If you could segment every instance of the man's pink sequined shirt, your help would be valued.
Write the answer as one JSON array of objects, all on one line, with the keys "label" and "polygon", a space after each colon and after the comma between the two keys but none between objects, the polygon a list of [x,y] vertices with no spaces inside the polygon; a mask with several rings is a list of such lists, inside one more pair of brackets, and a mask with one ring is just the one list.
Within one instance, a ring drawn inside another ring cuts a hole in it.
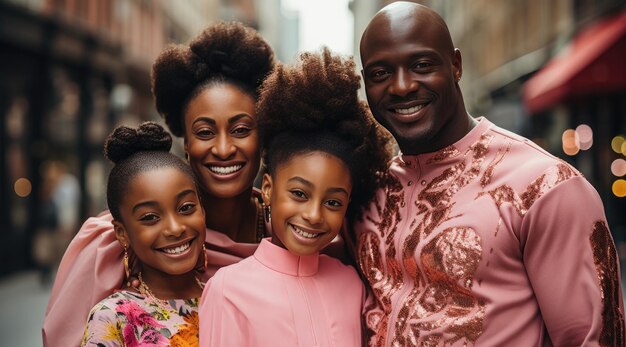
[{"label": "man's pink sequined shirt", "polygon": [[356,234],[356,255],[361,271],[371,287],[371,294],[364,315],[369,346],[460,346],[467,345],[490,346],[624,346],[624,318],[616,250],[606,222],[602,203],[595,189],[571,166],[549,154],[530,141],[500,128],[483,118],[467,135],[456,143],[437,152],[412,156],[401,155],[392,162],[383,186],[361,220],[354,227]]}]

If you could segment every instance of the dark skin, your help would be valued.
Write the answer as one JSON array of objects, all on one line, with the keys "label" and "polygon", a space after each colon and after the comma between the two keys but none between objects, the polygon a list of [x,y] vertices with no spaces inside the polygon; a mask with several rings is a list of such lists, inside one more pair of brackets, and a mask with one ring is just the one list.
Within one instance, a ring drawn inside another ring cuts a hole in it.
[{"label": "dark skin", "polygon": [[[256,128],[255,101],[253,96],[232,84],[224,82],[206,88],[188,102],[184,114],[185,130],[184,135],[185,151],[201,188],[201,200],[206,213],[206,226],[214,230],[218,230],[237,242],[255,243],[257,235],[257,205],[252,194],[252,185],[258,172],[260,160],[259,145]],[[214,170],[229,170],[234,170],[229,174],[221,175]]]},{"label": "dark skin", "polygon": [[[158,298],[164,299],[200,297],[202,290],[195,280],[194,269],[199,261],[203,262],[202,245],[205,239],[204,226],[204,212],[200,205],[193,179],[178,169],[174,168],[162,168],[143,172],[131,180],[126,187],[127,194],[119,206],[122,220],[113,220],[116,237],[122,246],[130,249],[140,260],[143,279]],[[171,249],[188,243],[188,249],[175,256],[167,254],[163,249]],[[136,280],[135,287],[140,285]]]},{"label": "dark skin", "polygon": [[466,111],[461,91],[458,83],[462,75],[462,59],[460,51],[454,48],[450,35],[442,18],[429,8],[414,3],[404,2],[396,2],[384,8],[370,22],[361,39],[360,49],[366,93],[369,105],[376,120],[391,132],[403,153],[409,155],[434,152],[454,143],[464,137],[477,123]]},{"label": "dark skin", "polygon": [[[184,117],[185,124],[184,147],[189,163],[193,170],[200,187],[198,194],[206,215],[205,222],[206,227],[220,231],[234,241],[242,243],[256,243],[258,214],[256,199],[253,195],[253,183],[258,171],[260,162],[259,143],[256,131],[255,100],[253,96],[232,84],[226,82],[207,87],[190,100],[185,108]],[[210,170],[217,168],[223,170],[235,166],[241,168],[230,174],[223,177]],[[136,288],[140,284],[135,274],[139,271],[134,265],[131,278],[125,285]]]}]

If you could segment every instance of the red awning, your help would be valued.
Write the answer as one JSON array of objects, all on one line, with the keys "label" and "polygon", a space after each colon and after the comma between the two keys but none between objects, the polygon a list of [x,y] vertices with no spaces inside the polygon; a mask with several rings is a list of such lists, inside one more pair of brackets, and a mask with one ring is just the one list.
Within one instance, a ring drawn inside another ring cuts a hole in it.
[{"label": "red awning", "polygon": [[609,92],[626,91],[626,11],[616,14],[581,31],[572,41],[567,51],[554,58],[526,82],[523,89],[523,99],[527,109],[532,114],[540,112],[556,104],[582,96]]}]

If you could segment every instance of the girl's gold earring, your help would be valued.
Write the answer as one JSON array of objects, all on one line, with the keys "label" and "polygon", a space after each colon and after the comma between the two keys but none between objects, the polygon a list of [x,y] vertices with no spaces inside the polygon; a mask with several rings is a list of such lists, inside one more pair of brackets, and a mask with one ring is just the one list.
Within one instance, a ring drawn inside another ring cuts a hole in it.
[{"label": "girl's gold earring", "polygon": [[206,248],[204,243],[203,242],[202,248],[204,260],[204,270],[206,271],[208,267],[208,257],[206,253]]},{"label": "girl's gold earring", "polygon": [[123,260],[125,275],[125,281],[127,281],[127,286],[129,286],[129,285],[128,281],[130,277],[129,258],[127,249],[126,245],[123,245],[124,249],[124,253]]}]

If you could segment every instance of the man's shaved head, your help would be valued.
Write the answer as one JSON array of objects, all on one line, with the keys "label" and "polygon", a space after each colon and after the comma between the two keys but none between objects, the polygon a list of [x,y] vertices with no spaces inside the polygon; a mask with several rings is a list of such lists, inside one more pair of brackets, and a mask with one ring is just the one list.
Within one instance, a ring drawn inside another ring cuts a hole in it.
[{"label": "man's shaved head", "polygon": [[375,33],[382,28],[387,28],[393,30],[399,30],[403,27],[406,27],[420,23],[425,23],[420,27],[425,27],[426,31],[423,35],[437,35],[441,41],[445,44],[452,54],[454,47],[448,27],[442,17],[437,13],[428,7],[415,3],[403,1],[399,1],[390,4],[379,11],[372,19],[366,28],[362,35],[360,45],[362,51],[364,42],[370,39],[377,39],[368,34]]}]

